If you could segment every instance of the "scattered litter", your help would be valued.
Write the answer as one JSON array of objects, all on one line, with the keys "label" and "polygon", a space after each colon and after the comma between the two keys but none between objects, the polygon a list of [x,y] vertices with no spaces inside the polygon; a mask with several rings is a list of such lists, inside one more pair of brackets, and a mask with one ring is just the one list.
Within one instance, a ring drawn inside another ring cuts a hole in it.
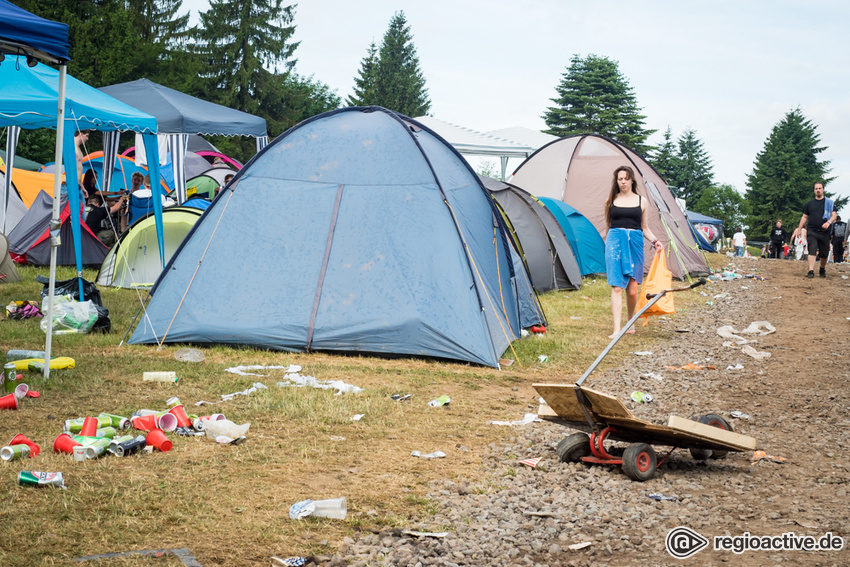
[{"label": "scattered litter", "polygon": [[633,353],[638,356],[649,356],[655,353],[652,351],[638,351]]},{"label": "scattered litter", "polygon": [[56,487],[66,489],[63,473],[59,472],[55,472],[21,471],[17,477],[17,483],[22,486],[49,487]]},{"label": "scattered litter", "polygon": [[591,298],[587,296],[582,296],[582,299],[588,301],[593,301],[592,298]]},{"label": "scattered litter", "polygon": [[282,559],[274,556],[271,556],[272,561],[277,565],[285,567],[300,567],[305,565],[313,559],[307,557],[295,556]]},{"label": "scattered litter", "polygon": [[742,352],[758,360],[771,357],[771,353],[764,351],[758,351],[749,345],[742,346]]},{"label": "scattered litter", "polygon": [[143,372],[143,381],[173,382],[177,382],[178,378],[176,372],[170,371],[164,372]]},{"label": "scattered litter", "polygon": [[38,317],[43,317],[43,314],[39,308],[38,302],[34,301],[13,301],[8,305],[6,307],[6,314],[9,319],[16,320]]},{"label": "scattered litter", "polygon": [[636,391],[631,394],[631,398],[634,402],[639,403],[647,403],[652,402],[654,398],[651,394],[638,391]]},{"label": "scattered litter", "polygon": [[272,370],[285,369],[285,373],[296,373],[301,371],[301,367],[297,365],[291,364],[287,367],[281,366],[273,366],[253,365],[232,367],[224,370],[227,372],[244,376],[264,376],[262,375],[246,371],[253,370]]},{"label": "scattered litter", "polygon": [[729,295],[726,293],[721,293],[713,296],[714,299],[720,299],[725,298]]},{"label": "scattered litter", "polygon": [[535,458],[531,458],[523,460],[520,461],[520,464],[527,466],[531,468],[535,468],[537,465],[542,459],[542,457],[537,457]]},{"label": "scattered litter", "polygon": [[181,348],[175,352],[174,357],[177,360],[183,362],[201,362],[205,360],[205,356],[201,350],[194,348]]},{"label": "scattered litter", "polygon": [[526,413],[523,419],[518,421],[489,421],[488,424],[495,425],[511,426],[520,425],[526,425],[533,422],[541,422],[542,420],[534,413]]},{"label": "scattered litter", "polygon": [[551,512],[547,512],[543,511],[544,512],[526,512],[522,513],[526,516],[537,517],[555,517],[555,514]]},{"label": "scattered litter", "polygon": [[548,362],[549,361],[549,357],[547,355],[543,354],[538,356],[538,361],[542,363]]},{"label": "scattered litter", "polygon": [[443,538],[450,534],[447,532],[423,532],[408,530],[401,532],[405,535],[408,535],[416,537],[428,537]]},{"label": "scattered litter", "polygon": [[734,418],[749,420],[750,416],[740,411],[733,411],[729,414]]},{"label": "scattered litter", "polygon": [[742,364],[738,363],[734,366],[731,366],[731,365],[727,367],[727,370],[740,370],[744,369],[744,366]]},{"label": "scattered litter", "polygon": [[677,496],[670,496],[655,492],[647,494],[647,498],[648,497],[657,501],[677,501],[681,498]]},{"label": "scattered litter", "polygon": [[429,407],[439,407],[443,406],[448,405],[451,401],[450,397],[446,395],[443,395],[439,397],[428,402]]},{"label": "scattered litter", "polygon": [[528,337],[531,334],[525,329],[521,329],[521,337],[524,338]]},{"label": "scattered litter", "polygon": [[341,436],[332,435],[331,437],[330,435],[330,440],[335,441],[345,441],[346,439],[345,437]]},{"label": "scattered litter", "polygon": [[412,397],[411,394],[407,394],[403,395],[399,394],[395,394],[391,396],[391,399],[397,401],[404,401],[408,400]]},{"label": "scattered litter", "polygon": [[357,422],[361,420],[365,415],[366,414],[356,414],[350,418],[350,421],[354,421]]},{"label": "scattered litter", "polygon": [[672,370],[715,370],[716,368],[712,366],[705,365],[698,365],[694,363],[689,363],[685,365],[680,367],[664,366],[664,368]]},{"label": "scattered litter", "polygon": [[532,326],[531,328],[531,332],[534,333],[540,334],[542,333],[546,333],[546,327],[542,325],[538,325],[540,326]]},{"label": "scattered litter", "polygon": [[443,458],[447,456],[445,452],[439,451],[435,451],[431,453],[427,454],[422,454],[420,451],[416,450],[411,453],[411,456],[423,458],[428,459],[439,458]]},{"label": "scattered litter", "polygon": [[763,461],[767,461],[777,463],[784,463],[788,460],[786,458],[769,455],[764,451],[760,450],[754,451],[752,462],[757,463]]},{"label": "scattered litter", "polygon": [[580,316],[571,316],[570,319],[573,320],[580,320],[583,318]]},{"label": "scattered litter", "polygon": [[813,524],[807,524],[802,522],[798,520],[793,520],[794,522],[795,523],[799,525],[808,529],[816,529],[820,526]]},{"label": "scattered litter", "polygon": [[363,391],[363,388],[351,385],[339,380],[320,381],[312,376],[303,376],[297,372],[284,375],[285,382],[278,382],[278,386],[283,387],[294,386],[299,387],[303,387],[307,386],[322,389],[336,389],[336,396],[345,393],[359,393]]},{"label": "scattered litter", "polygon": [[578,544],[573,544],[568,546],[568,549],[575,551],[583,549],[592,545],[592,542],[585,541],[587,542],[576,543]]},{"label": "scattered litter", "polygon": [[508,367],[512,365],[513,365],[514,361],[510,359],[506,359],[502,358],[499,362],[501,366]]},{"label": "scattered litter", "polygon": [[691,332],[691,330],[686,328],[683,328],[679,329],[674,329],[674,332],[683,333],[687,333]]},{"label": "scattered litter", "polygon": [[249,429],[250,423],[238,425],[231,421],[226,419],[219,420],[206,420],[204,426],[204,430],[207,436],[213,438],[219,443],[218,437],[229,437],[230,441],[224,441],[224,443],[229,443],[245,436]]},{"label": "scattered litter", "polygon": [[748,286],[741,286],[742,291],[743,290],[745,290],[749,289]]},{"label": "scattered litter", "polygon": [[654,379],[659,381],[663,381],[663,377],[659,374],[653,372],[649,372],[640,376],[642,378],[650,379]]},{"label": "scattered litter", "polygon": [[228,394],[222,394],[220,402],[199,401],[194,404],[195,406],[208,405],[215,405],[222,402],[229,401],[239,395],[247,396],[256,392],[261,389],[268,389],[265,385],[259,382],[255,382],[252,387],[242,391]]}]

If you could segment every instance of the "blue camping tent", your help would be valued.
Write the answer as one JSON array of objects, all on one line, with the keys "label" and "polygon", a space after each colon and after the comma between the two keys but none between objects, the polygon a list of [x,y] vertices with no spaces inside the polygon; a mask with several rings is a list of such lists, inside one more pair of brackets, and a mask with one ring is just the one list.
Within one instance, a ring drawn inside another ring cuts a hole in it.
[{"label": "blue camping tent", "polygon": [[[279,350],[318,350],[437,357],[498,367],[500,357],[524,327],[543,320],[523,267],[508,241],[504,222],[474,172],[449,144],[416,121],[379,107],[350,107],[312,117],[281,135],[247,164],[204,212],[151,290],[153,298],[129,343],[165,343],[182,342],[248,345]],[[233,298],[210,307],[210,289],[230,289]]]},{"label": "blue camping tent", "polygon": [[0,53],[5,53],[26,55],[30,54],[35,58],[63,64],[68,61],[70,47],[69,40],[68,25],[60,22],[51,21],[35,15],[13,4],[7,0],[0,0]]},{"label": "blue camping tent", "polygon": [[574,252],[580,268],[582,276],[593,274],[604,274],[606,270],[604,258],[605,245],[599,233],[591,222],[574,208],[562,201],[544,197],[539,198],[553,214],[560,224]]},{"label": "blue camping tent", "polygon": [[686,211],[686,216],[691,226],[698,243],[701,249],[710,252],[716,252],[714,245],[723,238],[723,221],[715,218],[691,211]]}]

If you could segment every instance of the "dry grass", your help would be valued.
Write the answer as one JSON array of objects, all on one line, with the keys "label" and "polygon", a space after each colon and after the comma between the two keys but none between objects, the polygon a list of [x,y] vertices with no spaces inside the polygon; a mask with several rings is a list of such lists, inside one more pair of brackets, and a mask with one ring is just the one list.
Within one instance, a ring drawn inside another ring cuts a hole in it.
[{"label": "dry grass", "polygon": [[[189,548],[203,566],[270,565],[269,556],[332,554],[343,536],[354,531],[393,527],[443,529],[428,522],[434,506],[427,496],[434,479],[467,479],[483,492],[494,489],[495,476],[483,475],[482,456],[511,430],[487,424],[489,420],[516,420],[537,407],[533,382],[575,380],[607,345],[610,328],[609,289],[603,280],[588,280],[579,292],[545,294],[541,299],[549,321],[548,334],[519,341],[504,356],[518,361],[503,371],[443,361],[286,353],[217,347],[205,349],[204,363],[180,363],[172,357],[179,347],[117,346],[140,304],[135,291],[101,289],[114,329],[107,335],[56,336],[53,354],[75,358],[76,369],[53,371],[49,381],[28,372],[27,382],[42,398],[26,400],[19,411],[0,413],[0,442],[21,432],[40,444],[43,452],[35,459],[3,463],[0,487],[0,566],[78,565],[74,557],[144,549]],[[219,445],[207,439],[171,436],[175,447],[169,452],[75,463],[70,456],[53,454],[51,446],[65,419],[107,412],[128,415],[140,408],[160,409],[174,394],[198,413],[222,412],[235,423],[251,422],[248,443],[236,446]],[[323,380],[341,380],[365,389],[364,393],[336,395],[327,390],[277,387],[283,373],[274,371],[263,377],[239,376],[224,372],[227,367],[246,364],[283,365],[300,364],[304,374]],[[288,508],[298,500],[346,496],[350,513],[345,521],[317,519],[289,520]],[[36,321],[0,321],[0,348],[42,349],[44,337]],[[19,470],[62,471],[69,490],[32,489],[14,484]],[[0,302],[39,298],[41,287],[33,278],[46,269],[20,268],[24,282],[0,286]],[[663,330],[651,323],[606,358],[602,367],[616,366],[627,351],[647,348]],[[133,557],[92,562],[98,566],[180,565],[176,558]],[[214,406],[192,407],[198,400],[217,401],[221,394],[244,390],[259,380],[269,389]],[[142,371],[177,370],[179,384],[142,382]],[[409,455],[413,450],[446,452],[446,459],[418,459]],[[680,312],[700,297],[693,291],[675,297]],[[452,398],[450,406],[431,409],[426,402],[444,393]],[[412,394],[409,402],[392,401],[391,394]],[[540,353],[550,356],[547,364],[536,361]],[[355,414],[366,414],[358,423],[349,419]]]}]

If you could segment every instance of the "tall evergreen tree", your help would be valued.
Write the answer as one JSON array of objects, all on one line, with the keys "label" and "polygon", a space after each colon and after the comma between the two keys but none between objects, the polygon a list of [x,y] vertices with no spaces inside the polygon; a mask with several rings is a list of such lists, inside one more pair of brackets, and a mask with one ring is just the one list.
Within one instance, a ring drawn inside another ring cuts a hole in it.
[{"label": "tall evergreen tree", "polygon": [[576,53],[556,90],[558,97],[551,99],[557,106],[548,108],[543,117],[548,127],[547,133],[559,136],[593,133],[609,137],[644,155],[648,154],[651,149],[645,142],[656,130],[645,130],[644,123],[646,116],[641,114],[633,89],[619,70],[618,62],[592,54],[583,59]]},{"label": "tall evergreen tree", "polygon": [[676,163],[676,148],[672,138],[672,131],[669,124],[663,135],[663,143],[652,151],[649,156],[649,161],[659,174],[669,186],[673,186],[673,178],[675,177]]},{"label": "tall evergreen tree", "polygon": [[210,0],[210,9],[200,14],[201,25],[195,34],[195,42],[191,48],[203,57],[205,68],[203,78],[207,88],[216,95],[216,102],[232,108],[255,114],[259,112],[266,97],[277,97],[286,73],[290,71],[297,61],[291,57],[299,44],[290,40],[296,28],[292,24],[294,6],[282,6],[282,0],[247,0],[240,2],[231,2],[227,0]]},{"label": "tall evergreen tree", "polygon": [[703,193],[714,184],[711,159],[704,148],[703,142],[697,138],[696,133],[693,129],[688,128],[679,138],[677,144],[677,152],[672,164],[671,180],[667,180],[668,183],[677,187],[677,197],[684,199],[689,206],[693,207],[698,203]]},{"label": "tall evergreen tree", "polygon": [[370,45],[367,55],[362,62],[354,93],[347,101],[350,105],[377,105],[414,117],[426,114],[431,106],[425,79],[420,67],[411,32],[403,12],[397,12],[392,19],[375,58],[375,43]]},{"label": "tall evergreen tree", "polygon": [[[819,181],[824,182],[825,188],[833,178],[826,177],[830,170],[829,161],[819,159],[820,154],[828,148],[820,145],[820,136],[817,132],[817,126],[804,116],[799,107],[788,112],[780,122],[774,126],[761,152],[757,154],[752,173],[748,175],[746,198],[752,211],[746,220],[754,236],[766,237],[777,218],[781,218],[787,226],[795,226],[801,217],[803,205],[813,197],[813,184]],[[841,208],[847,203],[848,197],[835,199],[836,210]]]},{"label": "tall evergreen tree", "polygon": [[355,85],[353,94],[346,99],[348,106],[361,106],[369,104],[367,101],[375,99],[375,86],[377,74],[378,48],[373,40],[367,51],[367,54],[361,62],[361,67],[358,73],[359,77],[355,78]]}]

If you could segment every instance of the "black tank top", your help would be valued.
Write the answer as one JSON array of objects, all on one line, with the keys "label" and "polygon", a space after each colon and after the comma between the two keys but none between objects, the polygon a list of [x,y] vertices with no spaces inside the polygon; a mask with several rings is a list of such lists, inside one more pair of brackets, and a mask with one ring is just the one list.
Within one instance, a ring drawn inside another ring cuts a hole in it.
[{"label": "black tank top", "polygon": [[612,204],[610,211],[611,219],[611,228],[635,229],[640,230],[642,217],[641,202],[641,198],[639,195],[639,205],[635,207],[620,207]]}]

